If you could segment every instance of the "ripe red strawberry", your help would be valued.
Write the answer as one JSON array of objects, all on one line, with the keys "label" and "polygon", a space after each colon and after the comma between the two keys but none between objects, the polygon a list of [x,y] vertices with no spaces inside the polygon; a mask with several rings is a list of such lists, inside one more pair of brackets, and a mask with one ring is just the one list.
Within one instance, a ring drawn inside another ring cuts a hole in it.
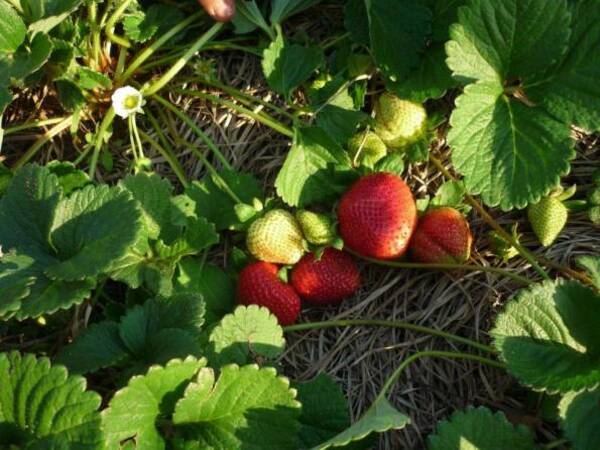
[{"label": "ripe red strawberry", "polygon": [[254,304],[268,308],[277,318],[281,325],[291,325],[297,320],[301,307],[301,301],[297,294],[291,286],[278,278],[278,267],[274,264],[258,261],[247,266],[241,271],[237,287],[237,299],[240,304],[245,305]]},{"label": "ripe red strawberry", "polygon": [[413,196],[409,188],[399,176],[389,173],[381,172],[365,176],[354,183],[342,197],[338,210],[339,230],[341,236],[348,247],[362,255],[380,259],[393,259],[402,256],[406,251],[417,221],[417,211]]},{"label": "ripe red strawberry", "polygon": [[411,243],[410,249],[412,257],[419,262],[428,263],[463,263],[469,260],[472,242],[472,237],[467,219],[459,211],[450,207],[441,207],[429,211],[421,217]]},{"label": "ripe red strawberry", "polygon": [[295,265],[291,272],[291,283],[298,294],[303,299],[316,304],[335,304],[354,293],[360,287],[360,275],[355,262],[351,255],[333,248],[326,248],[320,259],[315,258],[315,253],[307,254]]}]

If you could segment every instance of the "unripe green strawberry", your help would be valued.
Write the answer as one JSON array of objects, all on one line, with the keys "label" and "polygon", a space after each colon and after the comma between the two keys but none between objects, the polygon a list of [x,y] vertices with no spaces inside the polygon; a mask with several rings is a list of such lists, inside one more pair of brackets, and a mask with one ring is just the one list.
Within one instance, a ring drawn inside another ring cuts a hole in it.
[{"label": "unripe green strawberry", "polygon": [[421,104],[401,99],[390,93],[385,93],[379,97],[375,108],[376,116],[375,115],[376,124],[374,130],[388,147],[394,148],[398,149],[409,145],[419,140],[426,133],[427,117],[425,109]]},{"label": "unripe green strawberry", "polygon": [[296,213],[296,217],[301,227],[305,239],[310,243],[316,245],[326,245],[332,242],[336,237],[333,222],[328,216],[305,210],[298,210]]},{"label": "unripe green strawberry", "polygon": [[591,222],[596,225],[600,225],[600,206],[594,206],[588,210],[588,216]]},{"label": "unripe green strawberry", "polygon": [[348,151],[352,159],[355,163],[366,167],[373,168],[377,162],[387,155],[387,146],[375,132],[371,131],[366,131],[354,135],[348,142]]},{"label": "unripe green strawberry", "polygon": [[568,215],[568,211],[564,204],[556,198],[552,197],[546,197],[541,199],[538,203],[528,206],[528,217],[534,232],[543,246],[547,246],[551,245],[563,229],[567,222]]},{"label": "unripe green strawberry", "polygon": [[600,205],[600,186],[596,186],[589,191],[587,199],[589,204],[592,205]]},{"label": "unripe green strawberry", "polygon": [[303,255],[305,251],[304,241],[301,228],[299,224],[292,214],[282,209],[275,209],[268,212],[262,217],[253,222],[249,228],[247,234],[247,245],[248,249],[253,256],[259,260],[277,264],[291,265],[296,263]]}]

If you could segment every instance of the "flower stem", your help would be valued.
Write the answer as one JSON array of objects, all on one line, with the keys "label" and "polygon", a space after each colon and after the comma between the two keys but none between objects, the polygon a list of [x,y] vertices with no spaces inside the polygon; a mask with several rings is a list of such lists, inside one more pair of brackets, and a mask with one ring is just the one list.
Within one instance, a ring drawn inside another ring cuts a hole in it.
[{"label": "flower stem", "polygon": [[70,127],[74,116],[72,115],[63,119],[39,138],[34,143],[18,160],[13,167],[13,171],[21,167],[31,160],[42,147],[56,136],[66,129]]},{"label": "flower stem", "polygon": [[429,327],[423,326],[401,321],[393,321],[374,319],[341,319],[339,320],[334,320],[318,322],[312,322],[292,325],[284,327],[284,332],[293,332],[320,329],[339,327],[360,326],[375,326],[384,327],[405,329],[444,338],[453,341],[461,343],[488,353],[495,353],[495,349],[489,346],[470,339]]},{"label": "flower stem", "polygon": [[257,113],[251,110],[219,97],[196,90],[182,89],[176,88],[178,89],[173,89],[173,92],[184,95],[188,95],[210,101],[214,103],[219,104],[234,110],[251,118],[258,121],[263,124],[288,137],[292,138],[294,135],[293,131],[289,128],[269,115],[263,112]]},{"label": "flower stem", "polygon": [[142,90],[142,93],[146,96],[151,96],[157,92],[172,80],[194,55],[209,41],[222,29],[224,23],[216,23],[206,32],[188,49],[184,55],[179,58],[164,75],[148,87]]},{"label": "flower stem", "polygon": [[155,94],[153,98],[166,108],[171,111],[191,128],[205,143],[226,169],[233,170],[233,169],[226,158],[214,143],[196,124],[188,115],[179,110],[179,109],[163,98]]},{"label": "flower stem", "polygon": [[477,355],[467,353],[429,350],[415,353],[402,362],[398,367],[386,381],[375,401],[375,402],[387,396],[393,386],[408,366],[418,359],[426,357],[434,357],[454,359],[462,359],[476,361],[484,364],[503,369],[505,368],[505,364],[494,360]]},{"label": "flower stem", "polygon": [[434,264],[426,263],[418,263],[395,261],[389,261],[376,259],[363,256],[348,249],[344,249],[347,251],[362,259],[375,264],[388,267],[411,269],[422,269],[429,270],[433,269],[448,270],[458,270],[479,271],[493,273],[508,277],[525,285],[529,285],[534,282],[509,270],[498,268],[473,264],[445,263],[438,263]]},{"label": "flower stem", "polygon": [[132,61],[122,75],[117,78],[115,84],[119,85],[124,83],[149,57],[167,42],[175,35],[205,14],[201,11],[200,12],[195,13],[176,25],[156,40],[149,46],[142,50]]}]

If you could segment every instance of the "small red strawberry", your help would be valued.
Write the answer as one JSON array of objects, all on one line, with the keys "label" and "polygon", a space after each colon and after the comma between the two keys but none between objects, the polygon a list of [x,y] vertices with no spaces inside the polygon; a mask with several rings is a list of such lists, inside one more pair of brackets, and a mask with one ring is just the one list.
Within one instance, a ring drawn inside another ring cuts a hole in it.
[{"label": "small red strawberry", "polygon": [[281,325],[291,325],[297,320],[301,307],[301,302],[299,296],[290,285],[282,281],[278,276],[278,267],[274,264],[258,261],[247,266],[241,271],[237,287],[237,299],[240,304],[247,305],[254,304],[265,307],[271,311],[277,318]]},{"label": "small red strawberry", "polygon": [[314,253],[307,254],[295,265],[291,272],[291,282],[294,288],[301,298],[315,304],[336,304],[354,293],[360,287],[360,275],[353,257],[346,253],[333,248],[326,248],[320,259],[316,258]]},{"label": "small red strawberry", "polygon": [[440,207],[429,211],[420,218],[410,246],[411,255],[417,261],[424,263],[463,263],[469,260],[472,242],[472,237],[467,219],[459,211],[450,207]]},{"label": "small red strawberry", "polygon": [[402,256],[406,250],[416,225],[417,217],[417,210],[413,196],[407,185],[399,176],[390,173],[380,172],[365,176],[353,184],[347,192],[343,195],[338,208],[339,232],[344,241],[345,245],[362,255],[380,259],[393,259]]}]

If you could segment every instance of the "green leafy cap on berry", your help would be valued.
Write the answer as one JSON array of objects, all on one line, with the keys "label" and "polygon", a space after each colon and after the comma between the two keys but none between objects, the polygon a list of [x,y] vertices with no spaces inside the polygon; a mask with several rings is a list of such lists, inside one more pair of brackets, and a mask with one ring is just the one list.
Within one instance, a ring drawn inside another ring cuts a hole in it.
[{"label": "green leafy cap on berry", "polygon": [[390,93],[385,93],[379,97],[375,109],[375,118],[376,124],[374,130],[388,147],[399,149],[405,147],[418,141],[426,133],[427,125],[427,114],[423,106],[419,103],[401,99]]},{"label": "green leafy cap on berry", "polygon": [[372,169],[376,164],[379,161],[387,155],[387,146],[375,132],[371,131],[366,131],[354,135],[348,142],[348,151],[355,165],[361,165]]},{"label": "green leafy cap on berry", "polygon": [[[519,254],[518,250],[514,247],[511,244],[495,231],[490,231],[489,236],[491,248],[493,253],[497,256],[503,259],[504,263],[508,261]],[[512,229],[511,234],[513,238],[516,242],[520,242],[521,235],[517,232],[518,223],[514,223]]]},{"label": "green leafy cap on berry", "polygon": [[588,216],[591,222],[596,225],[600,225],[600,206],[594,206],[588,210]]}]

